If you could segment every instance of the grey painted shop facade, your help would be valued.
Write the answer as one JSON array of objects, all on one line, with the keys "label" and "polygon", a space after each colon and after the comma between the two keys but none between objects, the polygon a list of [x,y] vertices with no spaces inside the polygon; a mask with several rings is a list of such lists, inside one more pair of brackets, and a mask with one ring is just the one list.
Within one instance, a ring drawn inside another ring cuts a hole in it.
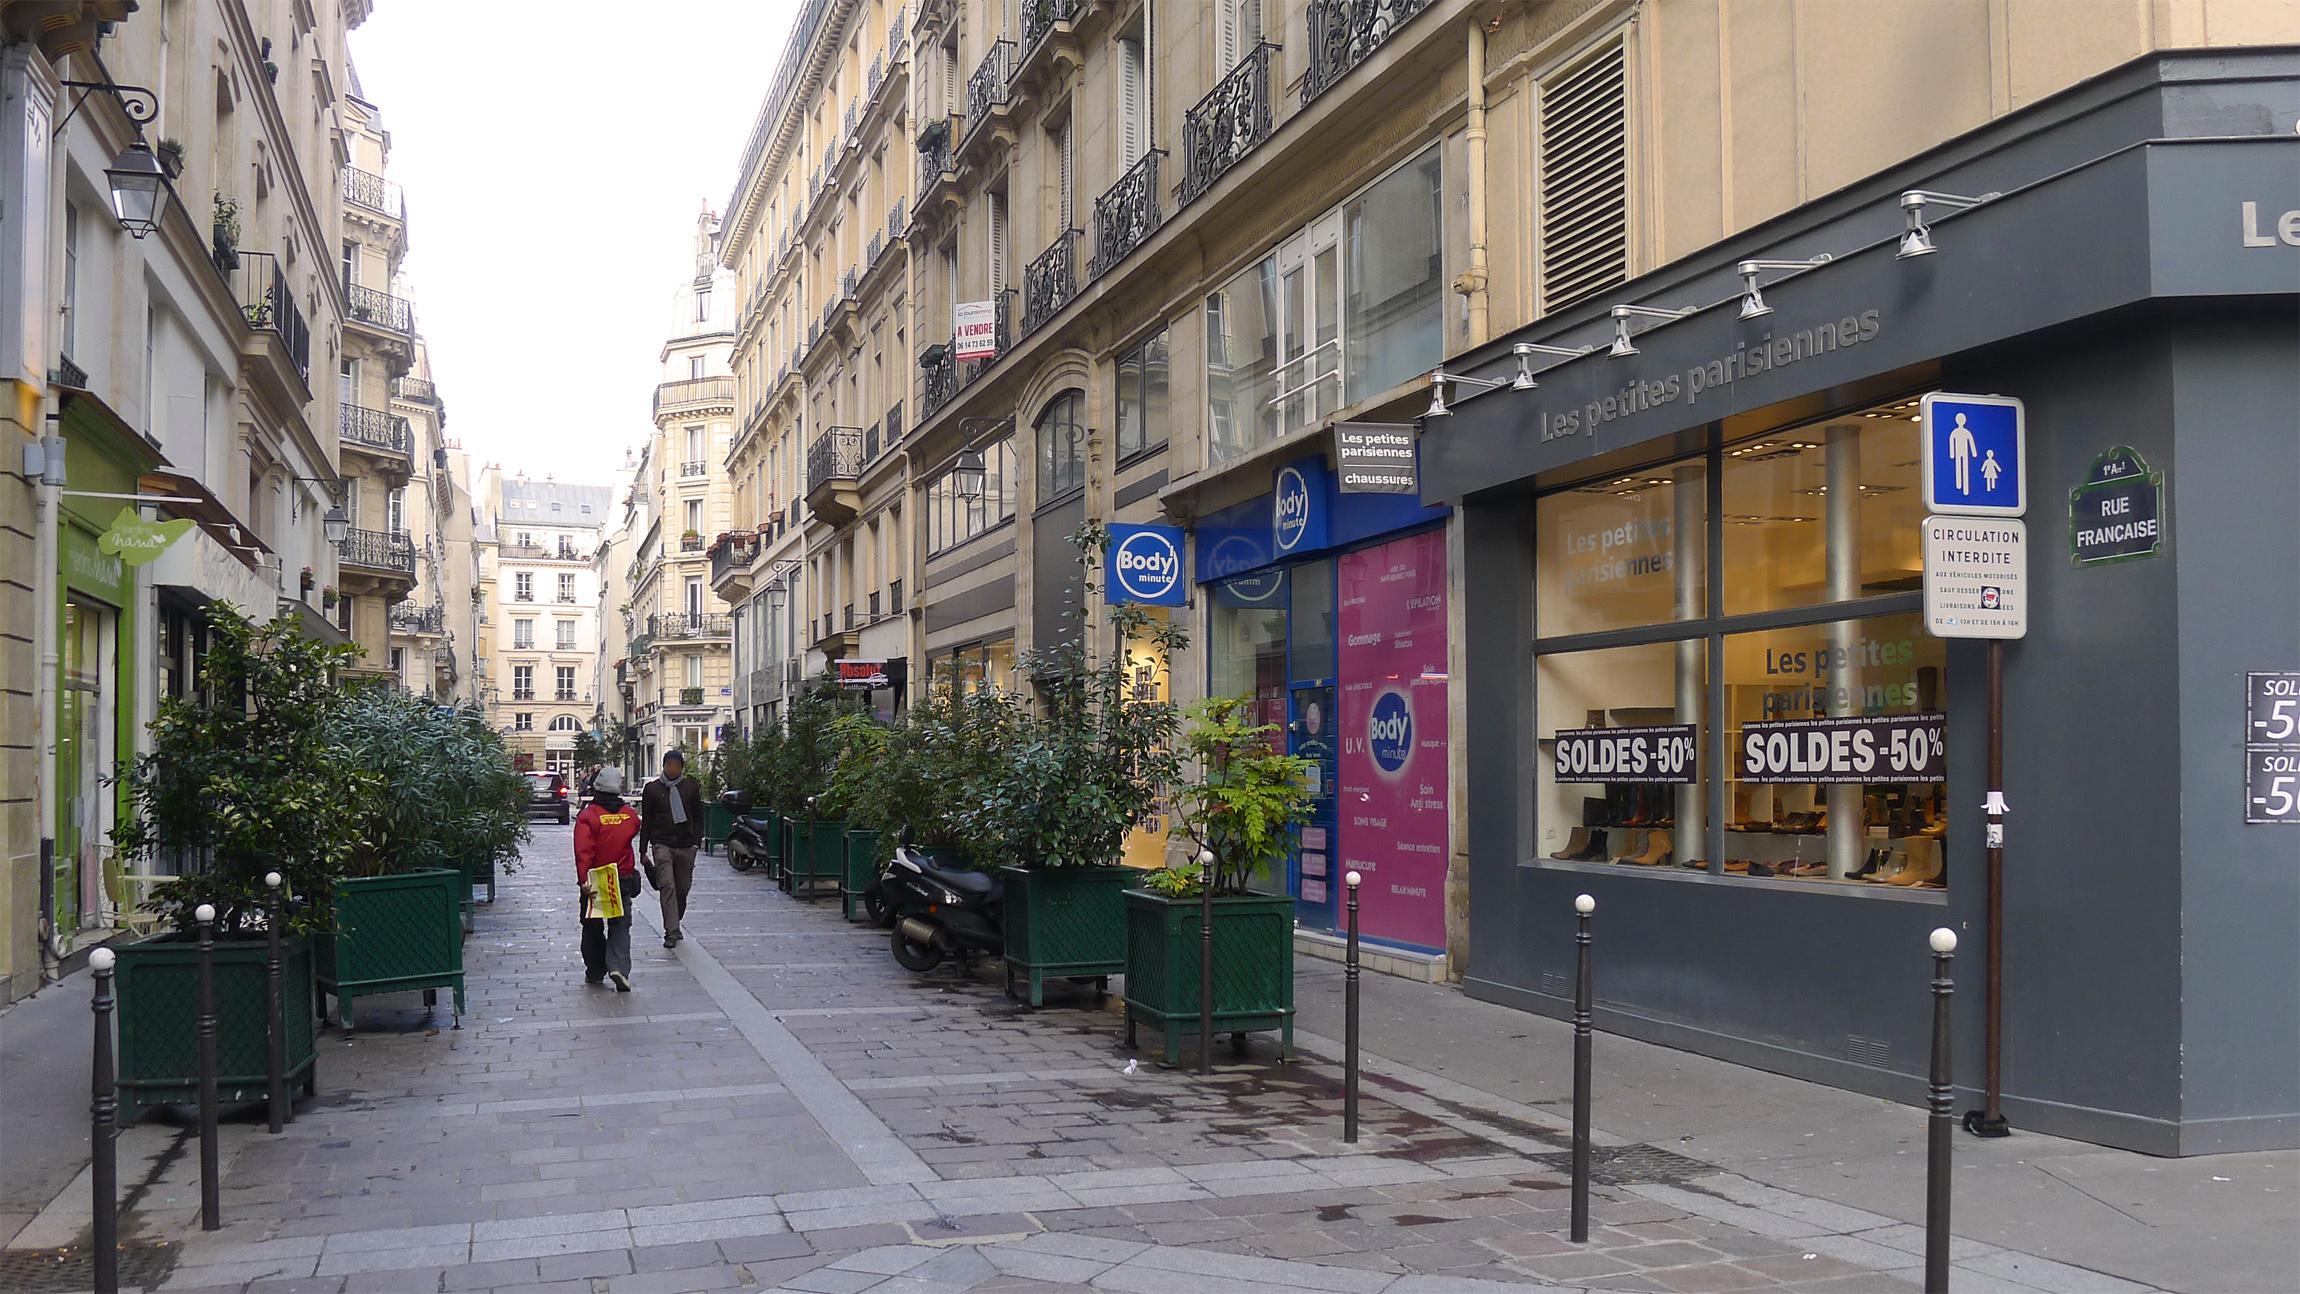
[{"label": "grey painted shop facade", "polygon": [[[1569,1012],[1573,896],[1597,898],[1599,1027],[1854,1090],[1919,1101],[1927,1048],[1927,932],[1944,924],[1961,933],[1955,1018],[1960,1110],[1976,1104],[1983,1073],[1985,652],[1981,643],[1924,637],[1911,523],[1914,397],[1933,390],[2017,396],[2028,417],[2029,631],[2006,648],[2003,1085],[2011,1125],[2168,1155],[2300,1146],[2300,826],[2245,823],[2246,672],[2300,669],[2300,213],[2300,51],[2155,56],[2124,67],[1449,364],[1447,372],[1510,377],[1515,342],[1594,349],[1578,358],[1535,357],[1537,388],[1465,396],[1421,438],[1423,500],[1460,506],[1468,718],[1471,994],[1552,1015]],[[1945,715],[1945,783],[1785,788],[1736,779],[1740,725],[1808,705],[1840,704]],[[2162,475],[2162,535],[2153,556],[2081,566],[2072,559],[2071,492],[2100,458],[2123,448]],[[1691,727],[1699,766],[1686,786],[1567,782],[1555,765],[1560,732],[1636,724]],[[1934,255],[1899,257],[1906,189],[1998,195],[1966,211],[1929,210]],[[1762,278],[1765,314],[1744,318],[1739,260],[1830,260]],[[1615,356],[1609,307],[1624,302],[1693,313],[1633,320],[1632,353]],[[1795,661],[1802,686],[1754,678]],[[1921,884],[1875,884],[1884,866]]]}]

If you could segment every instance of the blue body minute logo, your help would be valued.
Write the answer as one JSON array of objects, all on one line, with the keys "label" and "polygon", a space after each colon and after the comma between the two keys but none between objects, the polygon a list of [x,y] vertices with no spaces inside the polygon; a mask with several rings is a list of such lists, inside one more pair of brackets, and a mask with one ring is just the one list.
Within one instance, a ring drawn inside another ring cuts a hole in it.
[{"label": "blue body minute logo", "polygon": [[1308,523],[1310,507],[1310,490],[1303,474],[1297,467],[1287,466],[1277,473],[1274,495],[1274,535],[1276,546],[1281,551],[1291,550],[1301,541]]},{"label": "blue body minute logo", "polygon": [[1412,751],[1413,734],[1410,706],[1404,693],[1393,690],[1384,692],[1375,700],[1369,715],[1367,729],[1368,750],[1379,767],[1386,773],[1397,773],[1407,763]]},{"label": "blue body minute logo", "polygon": [[1133,599],[1145,602],[1157,602],[1171,596],[1181,577],[1181,557],[1178,547],[1169,535],[1154,530],[1142,530],[1129,535],[1115,549],[1114,572],[1123,592]]}]

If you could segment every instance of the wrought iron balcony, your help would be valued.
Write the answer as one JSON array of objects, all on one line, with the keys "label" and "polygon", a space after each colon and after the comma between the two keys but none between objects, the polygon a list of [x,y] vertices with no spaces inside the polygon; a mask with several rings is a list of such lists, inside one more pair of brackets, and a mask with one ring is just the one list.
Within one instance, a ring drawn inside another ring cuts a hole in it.
[{"label": "wrought iron balcony", "polygon": [[1162,223],[1159,177],[1163,149],[1147,151],[1112,187],[1096,200],[1094,214],[1096,250],[1090,274],[1099,278],[1146,241]]},{"label": "wrought iron balcony", "polygon": [[959,387],[954,340],[926,348],[920,359],[921,377],[920,400],[922,420],[930,418],[957,395]]},{"label": "wrought iron balcony", "polygon": [[874,267],[877,265],[887,246],[884,230],[873,230],[867,244],[866,263]]},{"label": "wrought iron balcony", "polygon": [[401,399],[416,402],[437,402],[436,386],[430,380],[405,377],[396,380],[392,385],[392,396]]},{"label": "wrought iron balcony", "polygon": [[866,77],[866,97],[874,100],[884,83],[886,54],[882,51],[873,55]]},{"label": "wrought iron balcony", "polygon": [[890,449],[899,443],[903,435],[904,423],[904,406],[898,401],[888,409],[885,419],[885,445]]},{"label": "wrought iron balcony", "polygon": [[742,533],[728,537],[713,548],[710,555],[710,577],[714,587],[720,586],[729,575],[746,571],[757,556],[761,546],[759,537],[752,533]]},{"label": "wrought iron balcony", "polygon": [[444,608],[436,604],[420,606],[410,603],[400,603],[391,607],[387,614],[388,627],[393,631],[407,633],[444,633]]},{"label": "wrought iron balcony", "polygon": [[655,389],[653,410],[658,417],[670,410],[707,406],[725,406],[731,410],[736,399],[734,380],[730,375],[682,379],[659,383]]},{"label": "wrought iron balcony", "polygon": [[888,219],[886,232],[891,245],[902,241],[908,225],[907,216],[908,207],[905,199],[897,198],[891,206]]},{"label": "wrought iron balcony", "polygon": [[810,447],[808,458],[808,488],[810,496],[824,487],[838,481],[852,481],[858,477],[862,459],[862,430],[849,426],[834,426],[827,429],[816,437]]},{"label": "wrought iron balcony", "polygon": [[236,299],[251,329],[276,334],[299,378],[309,387],[310,328],[288,287],[286,279],[274,254],[237,251],[238,267],[231,273]]},{"label": "wrought iron balcony", "polygon": [[681,552],[702,552],[705,548],[705,542],[700,534],[688,534],[681,537],[679,548]]},{"label": "wrought iron balcony", "polygon": [[380,175],[355,168],[346,168],[343,174],[342,197],[352,204],[404,221],[404,201],[399,185]]},{"label": "wrought iron balcony", "polygon": [[1274,45],[1263,41],[1186,114],[1181,135],[1185,172],[1177,197],[1184,206],[1206,192],[1221,175],[1253,152],[1272,131],[1269,64]]},{"label": "wrought iron balcony", "polygon": [[1305,107],[1337,83],[1343,76],[1429,5],[1432,0],[1310,0],[1306,17],[1309,51],[1302,89],[1302,102]]},{"label": "wrought iron balcony", "polygon": [[687,686],[681,688],[679,692],[679,705],[693,707],[703,706],[705,689],[699,686]]},{"label": "wrought iron balcony", "polygon": [[956,176],[955,148],[962,129],[962,120],[956,113],[930,120],[918,135],[917,145],[920,155],[920,181],[918,189],[918,201],[924,203],[932,198],[940,185],[954,183]]},{"label": "wrought iron balcony", "polygon": [[1003,112],[1009,102],[1009,87],[1014,71],[1016,47],[1013,41],[1001,39],[993,42],[984,58],[968,79],[966,104],[967,140],[971,140],[995,111]]},{"label": "wrought iron balcony", "polygon": [[966,362],[961,373],[961,385],[970,384],[993,365],[1012,347],[1014,307],[1017,292],[1013,289],[1006,289],[996,294],[994,301],[994,353],[989,357]]},{"label": "wrought iron balcony", "polygon": [[53,372],[51,381],[59,385],[85,389],[88,381],[88,374],[67,355],[59,354],[57,366]]},{"label": "wrought iron balcony", "polygon": [[843,273],[841,281],[841,295],[842,301],[850,302],[856,297],[859,281],[859,275],[857,270],[851,267]]},{"label": "wrought iron balcony", "polygon": [[673,613],[652,615],[647,618],[645,635],[649,640],[682,641],[703,638],[728,637],[732,631],[732,617],[725,613]]},{"label": "wrought iron balcony", "polygon": [[340,564],[378,570],[393,571],[413,577],[414,569],[414,548],[409,534],[404,531],[375,531],[351,528],[339,548]]},{"label": "wrought iron balcony", "polygon": [[339,430],[341,439],[371,451],[408,457],[412,454],[412,431],[408,419],[384,411],[348,403],[339,404]]},{"label": "wrought iron balcony", "polygon": [[853,147],[858,141],[859,136],[858,127],[858,101],[850,100],[846,106],[844,116],[844,131],[843,135],[846,146]]},{"label": "wrought iron balcony", "polygon": [[880,425],[875,423],[865,430],[863,442],[863,461],[866,465],[877,460],[882,449]]},{"label": "wrought iron balcony", "polygon": [[1078,293],[1077,244],[1082,231],[1066,228],[1051,245],[1028,264],[1024,270],[1022,334],[1026,336],[1060,312]]},{"label": "wrought iron balcony", "polygon": [[385,330],[406,334],[413,332],[412,305],[406,299],[354,284],[346,284],[347,316],[350,321]]},{"label": "wrought iron balcony", "polygon": [[708,475],[708,462],[700,460],[682,462],[679,475],[683,478],[693,478],[704,477]]},{"label": "wrought iron balcony", "polygon": [[1075,21],[1083,5],[1081,0],[1025,0],[1021,46],[1026,53],[1026,59],[1034,56],[1041,41],[1056,29],[1057,24],[1069,24]]}]

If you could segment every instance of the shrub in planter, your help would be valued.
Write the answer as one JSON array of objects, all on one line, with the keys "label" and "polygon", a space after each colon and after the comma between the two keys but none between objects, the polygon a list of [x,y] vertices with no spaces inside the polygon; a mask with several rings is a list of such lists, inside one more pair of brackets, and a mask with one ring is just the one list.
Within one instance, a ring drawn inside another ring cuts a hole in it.
[{"label": "shrub in planter", "polygon": [[[890,725],[866,714],[846,714],[832,723],[838,756],[821,802],[829,812],[849,823],[849,845],[841,888],[845,916],[852,918],[858,903],[866,903],[879,871],[898,841],[949,860],[979,867],[988,843],[970,834],[954,808],[983,793],[987,779],[997,774],[1011,748],[1021,710],[1011,698],[986,692],[962,697],[951,687],[939,686]],[[872,847],[865,855],[851,846],[858,831],[872,833]]]},{"label": "shrub in planter", "polygon": [[1178,831],[1198,848],[1196,859],[1147,874],[1142,889],[1125,894],[1127,916],[1126,987],[1129,1046],[1139,1021],[1163,1031],[1165,1063],[1175,1063],[1183,1035],[1196,1027],[1201,1015],[1203,933],[1211,922],[1213,1029],[1231,1033],[1241,1047],[1245,1032],[1278,1029],[1283,1053],[1291,1055],[1294,1012],[1291,897],[1250,892],[1249,879],[1283,858],[1293,830],[1310,814],[1312,761],[1275,753],[1269,738],[1275,727],[1250,723],[1251,701],[1216,697],[1193,706],[1185,740],[1196,776],[1184,779],[1172,794]]},{"label": "shrub in planter", "polygon": [[[1004,956],[1010,997],[1018,975],[1027,982],[1029,1002],[1040,1006],[1046,978],[1092,979],[1105,991],[1108,976],[1125,969],[1126,934],[1122,892],[1136,873],[1119,864],[1128,834],[1156,809],[1178,766],[1173,749],[1178,720],[1171,703],[1136,699],[1136,667],[1166,671],[1173,653],[1188,643],[1184,630],[1153,619],[1139,607],[1121,603],[1106,612],[1114,643],[1131,644],[1131,654],[1093,652],[1083,625],[1076,639],[1028,657],[1023,665],[1039,682],[1043,703],[1038,713],[1024,719],[997,776],[985,780],[985,794],[969,798],[963,813],[996,848],[1004,883]],[[1091,605],[1108,533],[1091,524],[1075,535],[1086,594],[1079,605]]]},{"label": "shrub in planter", "polygon": [[123,863],[148,872],[166,859],[188,872],[155,888],[147,904],[174,929],[120,948],[119,1018],[123,1116],[186,1097],[194,1083],[190,997],[194,964],[192,912],[203,902],[216,906],[218,1041],[230,1100],[260,1095],[269,1039],[264,976],[269,871],[283,875],[287,1051],[290,1079],[309,1085],[312,1059],[310,1018],[301,1004],[312,1000],[309,934],[329,928],[335,885],[359,848],[359,824],[341,809],[345,797],[364,795],[376,780],[329,732],[333,713],[343,702],[336,671],[358,656],[355,648],[325,646],[304,638],[292,616],[258,626],[227,603],[210,609],[211,647],[201,666],[202,693],[216,699],[210,707],[174,697],[163,702],[149,729],[151,748],[122,775],[129,806],[112,838]]},{"label": "shrub in planter", "polygon": [[844,823],[832,815],[832,806],[821,802],[837,762],[838,748],[834,725],[842,715],[861,713],[862,702],[839,689],[834,675],[827,674],[793,695],[779,741],[774,745],[772,766],[757,769],[767,777],[775,810],[797,822],[783,868],[784,888],[796,894],[801,884],[813,890],[825,881],[835,888],[844,866]]}]

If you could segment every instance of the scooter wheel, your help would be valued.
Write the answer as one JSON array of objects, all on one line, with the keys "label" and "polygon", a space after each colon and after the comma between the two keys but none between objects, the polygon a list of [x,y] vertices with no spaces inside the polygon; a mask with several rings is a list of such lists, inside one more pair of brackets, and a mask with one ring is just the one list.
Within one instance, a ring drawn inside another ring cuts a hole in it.
[{"label": "scooter wheel", "polygon": [[754,867],[755,861],[752,856],[747,853],[730,852],[728,859],[731,867],[738,872],[748,872]]},{"label": "scooter wheel", "polygon": [[880,897],[875,887],[865,891],[862,902],[867,916],[872,925],[882,928],[891,928],[895,915],[893,911]]},{"label": "scooter wheel", "polygon": [[899,927],[892,931],[891,948],[895,960],[907,970],[923,973],[931,971],[941,964],[945,955],[940,948],[930,943],[922,947],[910,941]]}]

